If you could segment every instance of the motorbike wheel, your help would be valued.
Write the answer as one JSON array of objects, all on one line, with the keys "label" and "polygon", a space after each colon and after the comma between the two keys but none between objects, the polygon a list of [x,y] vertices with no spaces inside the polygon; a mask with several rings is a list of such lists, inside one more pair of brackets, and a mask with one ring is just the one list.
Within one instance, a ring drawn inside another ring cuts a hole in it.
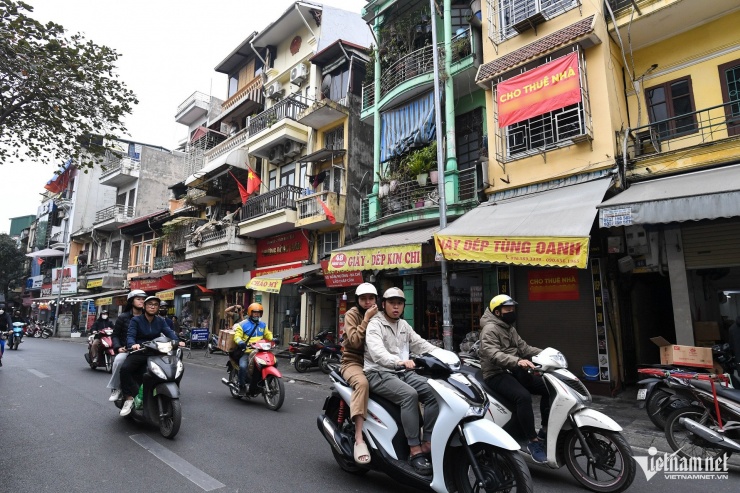
[{"label": "motorbike wheel", "polygon": [[105,369],[107,373],[112,374],[112,370],[114,358],[114,356],[107,354],[105,356]]},{"label": "motorbike wheel", "polygon": [[51,334],[51,332],[47,330],[43,330],[41,336],[43,339],[47,339]]},{"label": "motorbike wheel", "polygon": [[161,435],[165,438],[172,439],[178,433],[181,423],[182,414],[181,409],[181,404],[179,399],[172,399],[169,397],[163,395],[159,395],[158,398],[160,402],[163,415],[160,419],[159,426]]},{"label": "motorbike wheel", "polygon": [[36,328],[33,333],[33,337],[36,338],[40,338],[42,335],[42,330],[38,328]]},{"label": "motorbike wheel", "polygon": [[690,406],[675,410],[666,418],[665,435],[669,445],[680,457],[689,458],[698,457],[703,459],[708,458],[714,458],[720,456],[724,453],[729,457],[731,452],[712,447],[710,443],[689,431],[679,422],[680,418],[685,417],[690,419],[706,427],[711,428],[718,426],[717,422],[707,410],[698,406]]},{"label": "motorbike wheel", "polygon": [[311,361],[309,359],[301,358],[296,358],[294,365],[297,372],[302,373],[304,373],[308,371],[311,365]]},{"label": "motorbike wheel", "polygon": [[241,399],[242,396],[237,391],[239,385],[238,370],[233,368],[229,368],[229,381],[231,385],[229,386],[230,392],[232,397],[236,399]]},{"label": "motorbike wheel", "polygon": [[660,389],[656,389],[651,394],[646,403],[646,410],[649,418],[656,427],[662,431],[665,429],[666,420],[668,415],[677,409],[691,405],[683,400],[675,400],[668,406],[662,409],[661,409],[664,399],[669,398],[671,394]]},{"label": "motorbike wheel", "polygon": [[587,456],[574,430],[569,431],[563,442],[565,463],[568,469],[576,480],[590,490],[602,493],[608,492],[613,493],[624,491],[632,484],[636,471],[636,465],[631,448],[625,439],[620,433],[600,429],[584,427],[580,429],[591,451],[595,457],[595,463],[590,464]]},{"label": "motorbike wheel", "polygon": [[340,364],[340,359],[338,355],[334,354],[330,354],[326,355],[322,355],[318,362],[319,367],[323,373],[327,374],[331,373],[332,369],[330,365],[335,364]]},{"label": "motorbike wheel", "polygon": [[276,411],[280,409],[283,404],[285,397],[285,391],[282,379],[274,375],[268,375],[265,380],[264,397],[265,403],[270,410]]},{"label": "motorbike wheel", "polygon": [[496,492],[504,491],[522,493],[533,493],[533,481],[528,467],[524,459],[518,452],[505,450],[486,444],[476,444],[471,447],[479,467],[488,487],[484,489],[477,486],[477,480],[468,455],[462,451],[456,454],[456,460],[453,477],[458,493],[464,493],[481,492],[485,491]]}]

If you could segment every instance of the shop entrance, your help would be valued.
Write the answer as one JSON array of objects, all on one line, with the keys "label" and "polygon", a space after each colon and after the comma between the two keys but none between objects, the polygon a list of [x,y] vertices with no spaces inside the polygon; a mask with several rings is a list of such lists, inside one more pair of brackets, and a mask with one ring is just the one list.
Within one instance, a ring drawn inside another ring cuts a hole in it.
[{"label": "shop entrance", "polygon": [[[627,382],[634,382],[637,378],[636,370],[638,365],[651,364],[656,364],[660,362],[659,348],[649,338],[662,336],[669,341],[675,343],[676,337],[669,277],[656,273],[634,274],[631,278],[630,302],[632,311],[632,321],[634,341],[634,346],[631,352],[629,346],[625,344],[625,365]],[[630,360],[634,361],[635,365],[629,364]]]}]

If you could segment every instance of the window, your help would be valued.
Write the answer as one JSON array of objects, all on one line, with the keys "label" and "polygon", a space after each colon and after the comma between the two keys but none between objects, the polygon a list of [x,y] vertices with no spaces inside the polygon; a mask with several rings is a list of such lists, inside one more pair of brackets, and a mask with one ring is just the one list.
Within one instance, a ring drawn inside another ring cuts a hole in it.
[{"label": "window", "polygon": [[285,165],[280,168],[280,186],[295,185],[295,163],[290,163],[292,164]]},{"label": "window", "polygon": [[652,125],[651,129],[661,139],[668,139],[695,132],[697,129],[690,77],[671,81],[664,84],[646,89],[646,100],[649,118]]},{"label": "window", "polygon": [[344,169],[338,165],[335,165],[330,168],[323,171],[327,173],[325,180],[323,181],[321,191],[330,191],[341,195],[343,173]]},{"label": "window", "polygon": [[329,255],[332,250],[339,247],[339,231],[332,231],[334,232],[325,233],[319,235],[319,250],[318,254],[319,260]]},{"label": "window", "polygon": [[309,163],[302,162],[304,163],[300,163],[299,168],[298,185],[301,189],[305,189],[309,188],[310,184],[309,184],[307,176]]},{"label": "window", "polygon": [[345,149],[344,144],[344,126],[342,125],[338,127],[328,131],[324,132],[324,148],[329,149]]},{"label": "window", "polygon": [[740,59],[719,66],[720,82],[722,91],[723,101],[725,105],[725,115],[727,123],[728,135],[731,136],[740,135]]},{"label": "window", "polygon": [[237,72],[230,74],[228,80],[228,89],[227,98],[230,97],[236,93],[238,89],[238,83],[239,79],[238,74],[238,70]]},{"label": "window", "polygon": [[534,25],[545,21],[576,7],[580,4],[580,0],[496,0],[496,5],[498,12],[495,19],[500,27],[497,38],[500,40],[517,35],[518,33],[530,28]]},{"label": "window", "polygon": [[585,134],[584,113],[582,103],[578,103],[519,122],[506,127],[505,132],[508,159],[514,157],[525,156],[532,153],[554,148],[561,144],[569,144],[571,138]]},{"label": "window", "polygon": [[477,108],[469,112],[458,116],[455,119],[456,146],[457,145],[456,153],[458,165],[458,170],[464,170],[473,167],[479,158],[482,138],[483,123],[482,118],[482,108]]},{"label": "window", "polygon": [[269,172],[269,190],[275,190],[277,187],[277,169],[271,169]]}]

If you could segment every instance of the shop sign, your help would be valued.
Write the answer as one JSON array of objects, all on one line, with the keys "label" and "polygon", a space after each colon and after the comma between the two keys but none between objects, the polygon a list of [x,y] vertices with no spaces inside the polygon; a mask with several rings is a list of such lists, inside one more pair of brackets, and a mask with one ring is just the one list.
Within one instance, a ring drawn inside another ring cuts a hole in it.
[{"label": "shop sign", "polygon": [[577,53],[574,52],[539,67],[497,84],[496,93],[498,108],[498,125],[502,128],[528,119],[581,101],[580,79]]},{"label": "shop sign", "polygon": [[174,290],[169,290],[165,291],[162,291],[155,293],[155,297],[156,296],[160,298],[160,300],[165,301],[174,300],[174,294],[175,294]]},{"label": "shop sign", "polygon": [[28,277],[26,285],[27,289],[36,290],[37,290],[41,289],[43,282],[43,275],[40,275],[36,276]]},{"label": "shop sign", "polygon": [[603,285],[603,281],[601,273],[601,264],[599,259],[591,259],[592,284],[594,297],[595,317],[595,324],[597,339],[597,347],[599,374],[599,381],[611,381],[610,371],[608,338],[606,331],[605,306],[605,301],[607,295]]},{"label": "shop sign", "polygon": [[48,284],[44,284],[41,286],[41,290],[40,297],[49,297],[52,293],[52,287],[51,283],[46,283]]},{"label": "shop sign", "polygon": [[86,288],[90,288],[101,287],[103,286],[103,280],[102,278],[100,279],[94,279],[87,281]]},{"label": "shop sign", "polygon": [[97,298],[95,301],[95,306],[113,305],[113,298],[111,297],[100,297],[102,298]]},{"label": "shop sign", "polygon": [[328,272],[328,261],[326,260],[320,262],[324,274],[324,278],[326,286],[331,288],[336,287],[343,287],[356,286],[364,282],[361,271]]},{"label": "shop sign", "polygon": [[61,268],[53,268],[52,273],[51,294],[59,294],[61,289],[61,295],[72,294],[76,294],[78,286],[77,281],[77,265],[67,265]]},{"label": "shop sign", "polygon": [[579,290],[578,274],[576,269],[569,268],[567,269],[546,269],[532,270],[528,272],[528,299],[531,301],[551,301],[576,300],[580,299]]},{"label": "shop sign", "polygon": [[271,278],[267,279],[263,279],[260,277],[256,277],[251,279],[247,285],[247,289],[251,289],[256,291],[260,291],[272,293],[279,293],[282,283],[282,279],[277,279]]},{"label": "shop sign", "polygon": [[418,268],[422,266],[421,244],[395,246],[337,252],[331,254],[328,266],[328,272],[397,269],[405,269]]},{"label": "shop sign", "polygon": [[142,279],[135,278],[130,281],[130,289],[140,289],[146,291],[153,291],[164,290],[176,287],[176,283],[172,274],[167,274],[161,277]]},{"label": "shop sign", "polygon": [[309,247],[308,240],[302,231],[298,230],[258,240],[257,245],[256,266],[261,267],[286,263],[303,261],[309,259]]},{"label": "shop sign", "polygon": [[435,243],[437,251],[442,253],[447,260],[504,263],[516,265],[524,265],[585,268],[587,266],[589,237],[489,237],[451,236],[435,234]]}]

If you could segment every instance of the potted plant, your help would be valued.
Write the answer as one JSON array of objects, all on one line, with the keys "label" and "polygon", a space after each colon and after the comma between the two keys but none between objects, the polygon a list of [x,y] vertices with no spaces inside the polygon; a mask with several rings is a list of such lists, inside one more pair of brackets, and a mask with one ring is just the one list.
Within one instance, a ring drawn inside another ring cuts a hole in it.
[{"label": "potted plant", "polygon": [[423,208],[425,205],[425,192],[423,188],[419,188],[412,191],[411,196],[411,200],[415,208]]},{"label": "potted plant", "polygon": [[421,186],[425,185],[428,178],[429,171],[431,170],[432,162],[429,158],[429,154],[426,147],[411,152],[403,159],[402,166],[405,170],[407,175],[411,177],[416,177],[417,183]]},{"label": "potted plant", "polygon": [[379,180],[379,187],[378,196],[381,200],[388,195],[390,190],[390,179],[388,176],[384,175],[377,171],[377,175]]}]

